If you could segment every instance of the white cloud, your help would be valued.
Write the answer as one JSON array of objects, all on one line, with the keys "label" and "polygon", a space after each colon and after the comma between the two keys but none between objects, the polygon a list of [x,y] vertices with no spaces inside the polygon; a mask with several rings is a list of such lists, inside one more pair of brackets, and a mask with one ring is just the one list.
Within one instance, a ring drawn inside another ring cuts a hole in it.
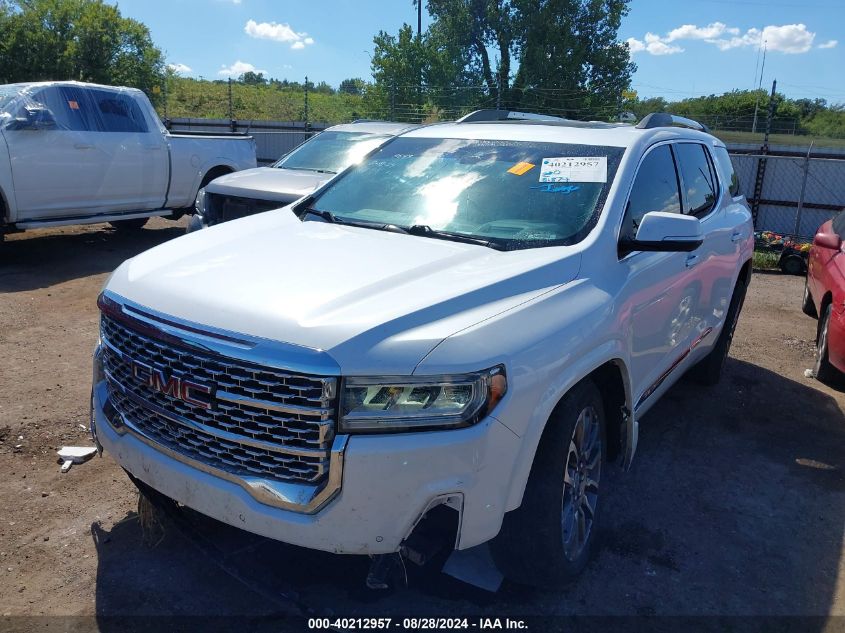
[{"label": "white cloud", "polygon": [[176,73],[183,74],[192,72],[192,68],[191,68],[185,64],[181,63],[172,63],[167,65],[168,69]]},{"label": "white cloud", "polygon": [[664,39],[667,42],[684,39],[699,40],[705,40],[719,37],[726,33],[736,35],[740,32],[738,28],[733,27],[729,27],[725,24],[717,21],[703,27],[699,27],[691,24],[685,24],[670,31]]},{"label": "white cloud", "polygon": [[247,72],[261,73],[266,75],[267,71],[262,69],[258,69],[252,64],[238,60],[230,66],[222,65],[217,74],[222,77],[233,77],[235,78]]},{"label": "white cloud", "polygon": [[[647,32],[643,41],[633,38],[627,40],[632,53],[647,52],[653,55],[666,55],[682,52],[683,48],[671,43],[686,40],[699,40],[713,45],[722,51],[743,47],[756,47],[765,42],[768,50],[790,54],[805,53],[811,49],[816,34],[807,30],[806,24],[769,25],[760,30],[752,27],[743,33],[736,27],[731,27],[719,21],[700,27],[689,23],[670,30],[664,37]],[[836,45],[836,41],[832,40],[823,47],[830,48]]]},{"label": "white cloud", "polygon": [[818,48],[823,49],[830,49],[836,47],[838,43],[838,40],[832,39],[833,40],[828,40],[828,41],[819,45],[818,44]]},{"label": "white cloud", "polygon": [[647,33],[644,42],[635,38],[628,38],[627,42],[631,53],[632,54],[645,51],[654,56],[670,55],[682,52],[684,49],[679,46],[667,44],[658,36],[651,33]]},{"label": "white cloud", "polygon": [[306,45],[310,45],[314,43],[314,39],[305,32],[297,32],[287,23],[265,22],[259,23],[251,19],[247,21],[244,29],[245,33],[251,37],[258,39],[265,39],[290,44],[292,49],[296,50],[305,48]]}]

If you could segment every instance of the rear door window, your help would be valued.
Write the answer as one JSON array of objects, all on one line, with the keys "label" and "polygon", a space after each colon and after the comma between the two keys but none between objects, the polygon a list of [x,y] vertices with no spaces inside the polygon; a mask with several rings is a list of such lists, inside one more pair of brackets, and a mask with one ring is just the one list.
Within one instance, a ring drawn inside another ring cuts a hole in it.
[{"label": "rear door window", "polygon": [[684,199],[684,213],[698,217],[704,217],[712,211],[715,205],[717,188],[713,170],[704,146],[697,143],[677,143],[674,147],[678,161]]},{"label": "rear door window", "polygon": [[677,213],[681,213],[681,207],[677,174],[670,145],[660,145],[648,152],[639,167],[631,192],[626,210],[621,236],[624,239],[634,239],[635,235],[643,216],[647,213],[655,211]]},{"label": "rear door window", "polygon": [[30,93],[25,101],[25,107],[38,106],[46,107],[52,115],[57,129],[73,131],[85,131],[91,129],[91,123],[88,114],[84,96],[80,97],[63,87],[57,86],[49,86]]},{"label": "rear door window", "polygon": [[101,131],[108,132],[139,133],[147,133],[149,129],[140,106],[130,95],[117,92],[96,89],[89,91],[93,104],[94,113],[100,124]]}]

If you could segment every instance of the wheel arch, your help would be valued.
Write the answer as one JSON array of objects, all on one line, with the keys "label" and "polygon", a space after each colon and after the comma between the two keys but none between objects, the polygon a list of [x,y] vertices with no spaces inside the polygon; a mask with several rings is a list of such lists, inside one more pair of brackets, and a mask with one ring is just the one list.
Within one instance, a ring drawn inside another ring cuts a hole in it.
[{"label": "wheel arch", "polygon": [[605,411],[608,454],[607,461],[620,461],[624,468],[628,466],[636,446],[637,431],[634,416],[630,413],[632,409],[632,394],[630,378],[627,364],[622,357],[612,357],[594,364],[587,370],[574,374],[557,396],[554,404],[545,416],[541,424],[534,424],[523,437],[522,454],[512,479],[506,506],[506,512],[520,507],[530,473],[533,467],[539,446],[546,436],[550,421],[566,396],[576,385],[587,379],[593,380],[601,393]]}]

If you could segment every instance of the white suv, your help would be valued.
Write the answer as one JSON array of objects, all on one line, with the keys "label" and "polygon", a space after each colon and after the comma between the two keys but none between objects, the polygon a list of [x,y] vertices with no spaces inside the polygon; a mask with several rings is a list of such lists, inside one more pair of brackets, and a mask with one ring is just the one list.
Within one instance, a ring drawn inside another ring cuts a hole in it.
[{"label": "white suv", "polygon": [[718,381],[751,274],[752,222],[724,145],[696,123],[657,113],[635,126],[537,119],[523,121],[483,111],[460,122],[425,126],[393,138],[330,183],[296,204],[174,239],[126,262],[114,272],[101,295],[101,340],[95,355],[92,426],[105,449],[143,486],[226,523],[288,543],[339,553],[378,555],[411,551],[416,534],[435,518],[452,520],[451,547],[462,550],[490,541],[494,558],[508,577],[529,584],[568,581],[584,567],[594,539],[608,461],[629,465],[637,444],[638,422],[659,397],[690,368],[706,383]]}]

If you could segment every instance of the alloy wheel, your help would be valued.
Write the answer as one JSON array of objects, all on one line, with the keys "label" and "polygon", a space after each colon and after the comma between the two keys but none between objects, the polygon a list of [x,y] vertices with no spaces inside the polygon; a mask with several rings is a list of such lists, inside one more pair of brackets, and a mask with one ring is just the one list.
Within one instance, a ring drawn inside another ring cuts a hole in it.
[{"label": "alloy wheel", "polygon": [[587,406],[580,413],[575,424],[569,446],[564,474],[564,483],[561,516],[564,554],[569,561],[576,561],[588,545],[595,518],[601,473],[602,449],[601,426],[597,411],[591,406]]}]

